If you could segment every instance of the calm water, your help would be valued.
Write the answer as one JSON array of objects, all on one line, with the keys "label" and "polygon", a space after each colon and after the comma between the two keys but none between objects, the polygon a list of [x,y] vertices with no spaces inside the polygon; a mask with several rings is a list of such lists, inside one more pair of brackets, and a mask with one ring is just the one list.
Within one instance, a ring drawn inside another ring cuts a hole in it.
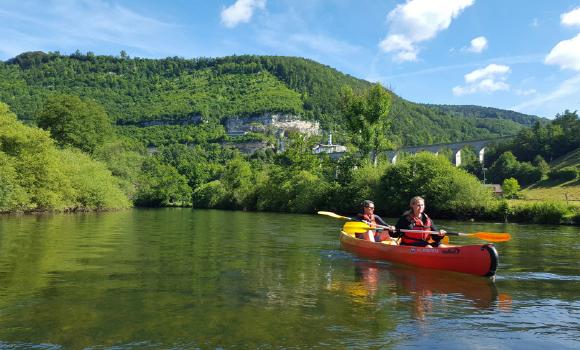
[{"label": "calm water", "polygon": [[[10,217],[0,217],[0,349],[255,349],[372,348],[507,349],[580,349],[580,229],[573,227],[437,222],[449,230],[511,232],[513,241],[496,244],[500,255],[500,264],[495,281],[479,277],[411,268],[361,260],[340,249],[337,234],[342,222],[323,216],[252,213],[179,209],[157,209],[98,214]],[[453,243],[478,242],[472,238]]]}]

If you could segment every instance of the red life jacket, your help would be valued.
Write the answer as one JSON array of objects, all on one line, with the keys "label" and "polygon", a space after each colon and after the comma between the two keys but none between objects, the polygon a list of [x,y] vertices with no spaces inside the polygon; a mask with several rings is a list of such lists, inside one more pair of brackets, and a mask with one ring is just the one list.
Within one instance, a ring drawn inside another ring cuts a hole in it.
[{"label": "red life jacket", "polygon": [[372,227],[377,227],[377,225],[374,214],[367,215],[363,214],[359,214],[359,217],[363,220],[367,222]]},{"label": "red life jacket", "polygon": [[[358,216],[360,219],[366,222],[372,227],[377,227],[377,225],[374,214],[367,215],[359,213]],[[374,232],[373,234],[375,238],[375,242],[377,242],[381,241],[380,237],[381,237],[379,233],[378,232]],[[365,239],[364,233],[356,233],[355,236],[360,239]]]},{"label": "red life jacket", "polygon": [[410,223],[410,229],[415,230],[425,231],[427,232],[405,232],[401,240],[401,244],[405,244],[410,245],[414,244],[420,241],[428,242],[430,235],[427,231],[431,231],[432,223],[430,219],[427,215],[423,213],[424,221],[417,217],[412,217],[410,213],[406,218]]}]

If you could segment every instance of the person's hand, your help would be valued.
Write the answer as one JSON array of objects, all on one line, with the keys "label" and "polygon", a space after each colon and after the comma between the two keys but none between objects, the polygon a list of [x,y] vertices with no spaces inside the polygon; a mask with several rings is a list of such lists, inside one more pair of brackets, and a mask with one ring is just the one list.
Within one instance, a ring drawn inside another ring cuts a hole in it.
[{"label": "person's hand", "polygon": [[390,224],[387,228],[387,230],[391,232],[395,232],[396,228],[394,226],[390,226]]},{"label": "person's hand", "polygon": [[446,235],[446,231],[444,230],[439,230],[439,231],[438,235],[440,236],[444,236]]}]

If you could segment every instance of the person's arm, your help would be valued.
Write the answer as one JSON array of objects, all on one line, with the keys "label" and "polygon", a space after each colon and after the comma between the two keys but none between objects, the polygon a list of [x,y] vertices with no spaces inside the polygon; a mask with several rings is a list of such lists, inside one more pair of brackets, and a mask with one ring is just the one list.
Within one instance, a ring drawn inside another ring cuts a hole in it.
[{"label": "person's arm", "polygon": [[443,236],[447,233],[446,232],[445,230],[441,230],[437,229],[436,225],[435,225],[433,220],[431,220],[431,225],[430,230],[433,231],[437,231],[439,232],[438,236]]},{"label": "person's arm", "polygon": [[398,230],[403,229],[409,229],[409,223],[403,215],[402,217],[400,217],[395,226],[396,230],[390,235],[393,237],[400,237],[404,234]]},{"label": "person's arm", "polygon": [[390,226],[389,224],[384,221],[381,217],[375,214],[374,217],[378,224],[379,223],[381,225],[386,226]]},{"label": "person's arm", "polygon": [[395,228],[389,224],[379,216],[378,215],[374,215],[375,220],[379,225],[386,226],[386,229],[390,232],[388,233],[394,232]]}]

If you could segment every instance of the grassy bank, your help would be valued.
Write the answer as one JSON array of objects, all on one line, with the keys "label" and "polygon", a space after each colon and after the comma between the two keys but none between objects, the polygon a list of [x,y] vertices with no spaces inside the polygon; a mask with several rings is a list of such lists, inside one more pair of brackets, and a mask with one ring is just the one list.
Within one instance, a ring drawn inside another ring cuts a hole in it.
[{"label": "grassy bank", "polygon": [[525,201],[525,202],[536,201],[552,201],[561,202],[572,205],[580,206],[580,179],[579,179],[562,184],[558,184],[551,187],[549,182],[538,183],[525,189],[520,192],[521,200],[513,200],[514,203]]}]

